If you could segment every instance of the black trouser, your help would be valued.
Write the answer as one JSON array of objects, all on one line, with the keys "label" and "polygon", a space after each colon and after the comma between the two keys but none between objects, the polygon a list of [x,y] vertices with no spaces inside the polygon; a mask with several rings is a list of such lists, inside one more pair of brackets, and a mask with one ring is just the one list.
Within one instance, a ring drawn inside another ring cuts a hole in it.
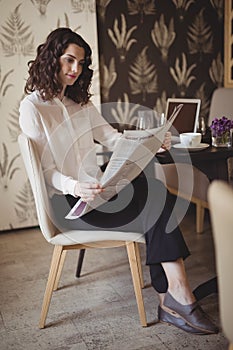
[{"label": "black trouser", "polygon": [[98,208],[91,211],[80,218],[73,220],[69,220],[64,218],[72,206],[76,203],[77,199],[69,195],[54,195],[51,201],[55,216],[57,225],[66,229],[95,230],[108,230],[132,232],[140,232],[145,235],[147,251],[146,258],[146,263],[150,268],[152,286],[160,293],[165,293],[168,286],[167,278],[160,262],[175,261],[179,258],[186,258],[190,254],[176,221],[175,215],[173,212],[174,202],[173,198],[162,183],[155,179],[148,179],[141,175],[130,184],[123,189],[119,194],[109,201]]}]

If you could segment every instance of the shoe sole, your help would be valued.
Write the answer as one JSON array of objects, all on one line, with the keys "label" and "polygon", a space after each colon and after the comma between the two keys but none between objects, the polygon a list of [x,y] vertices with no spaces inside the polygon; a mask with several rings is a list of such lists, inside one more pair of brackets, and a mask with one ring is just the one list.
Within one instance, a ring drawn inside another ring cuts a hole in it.
[{"label": "shoe sole", "polygon": [[174,324],[167,321],[165,321],[159,320],[159,323],[168,325],[169,326],[173,326],[171,327],[177,328],[190,334],[197,335],[211,335],[208,333],[200,332],[196,329],[194,329],[198,332],[193,332],[183,328],[180,326]]}]

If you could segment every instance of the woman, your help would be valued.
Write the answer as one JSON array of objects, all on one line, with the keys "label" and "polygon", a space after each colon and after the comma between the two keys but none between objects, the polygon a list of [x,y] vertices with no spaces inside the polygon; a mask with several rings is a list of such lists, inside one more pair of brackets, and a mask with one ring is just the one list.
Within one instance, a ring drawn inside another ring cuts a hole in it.
[{"label": "woman", "polygon": [[[96,209],[75,220],[67,220],[65,216],[80,197],[85,202],[91,203],[95,196],[105,192],[109,188],[102,188],[98,181],[102,173],[97,165],[94,140],[112,149],[121,135],[107,123],[91,103],[89,89],[93,72],[89,67],[91,63],[91,49],[81,36],[67,28],[59,28],[49,34],[45,43],[39,46],[35,60],[29,62],[29,77],[26,83],[25,91],[28,95],[22,101],[20,107],[20,125],[23,132],[33,139],[38,149],[57,225],[68,228],[85,229],[97,229],[136,231],[145,234],[147,250],[147,263],[150,268],[152,285],[159,294],[160,300],[158,311],[159,321],[168,323],[195,334],[210,334],[218,331],[198,305],[188,283],[183,260],[190,254],[178,227],[176,223],[171,233],[165,233],[169,219],[174,223],[172,199],[166,189],[159,181],[148,179],[142,174],[122,190],[118,195]],[[164,143],[165,147],[170,148],[170,139],[165,139]]]}]

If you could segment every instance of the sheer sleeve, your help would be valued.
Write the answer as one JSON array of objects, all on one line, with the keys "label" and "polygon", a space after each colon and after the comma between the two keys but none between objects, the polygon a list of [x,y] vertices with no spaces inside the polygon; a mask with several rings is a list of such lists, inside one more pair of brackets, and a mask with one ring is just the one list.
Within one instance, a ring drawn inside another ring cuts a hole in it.
[{"label": "sheer sleeve", "polygon": [[52,154],[49,148],[48,141],[44,131],[43,126],[41,122],[40,114],[37,109],[33,102],[28,99],[25,99],[21,102],[19,112],[20,112],[19,123],[22,131],[31,139],[35,142],[41,161],[43,171],[45,178],[47,184],[53,188],[64,194],[69,194],[74,195],[74,189],[77,182],[76,180],[69,176],[65,176],[65,175],[58,171]]}]

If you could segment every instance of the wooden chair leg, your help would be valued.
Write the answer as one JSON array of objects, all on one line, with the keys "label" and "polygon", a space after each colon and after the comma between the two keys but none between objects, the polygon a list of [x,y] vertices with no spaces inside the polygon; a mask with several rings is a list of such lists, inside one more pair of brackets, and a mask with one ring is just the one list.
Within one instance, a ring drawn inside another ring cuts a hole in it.
[{"label": "wooden chair leg", "polygon": [[79,278],[81,273],[82,266],[85,253],[85,249],[80,249],[78,263],[76,273],[76,278]]},{"label": "wooden chair leg", "polygon": [[139,243],[135,243],[135,247],[137,260],[138,264],[138,268],[140,279],[141,287],[143,290],[144,286],[144,282],[143,273],[141,260],[140,249]]},{"label": "wooden chair leg", "polygon": [[233,350],[233,344],[231,344],[233,343],[229,344],[229,350]]},{"label": "wooden chair leg", "polygon": [[204,221],[204,217],[205,209],[202,204],[201,201],[197,203],[196,204],[196,229],[197,233],[202,233],[203,231]]},{"label": "wooden chair leg", "polygon": [[63,246],[58,245],[54,247],[54,249],[51,263],[50,270],[47,283],[43,301],[40,319],[39,326],[39,328],[44,328],[47,315],[50,304],[51,299],[55,283],[59,269],[60,264],[62,259]]},{"label": "wooden chair leg", "polygon": [[58,285],[60,280],[61,275],[65,260],[67,252],[68,251],[63,250],[59,266],[58,273],[57,271],[57,276],[55,281],[53,290],[56,291],[58,289]]},{"label": "wooden chair leg", "polygon": [[139,272],[138,265],[136,250],[136,243],[134,242],[128,242],[126,245],[128,256],[131,272],[134,288],[136,298],[137,302],[138,310],[141,323],[142,326],[145,327],[147,326],[147,323],[145,310],[143,298],[142,293],[140,276]]}]

